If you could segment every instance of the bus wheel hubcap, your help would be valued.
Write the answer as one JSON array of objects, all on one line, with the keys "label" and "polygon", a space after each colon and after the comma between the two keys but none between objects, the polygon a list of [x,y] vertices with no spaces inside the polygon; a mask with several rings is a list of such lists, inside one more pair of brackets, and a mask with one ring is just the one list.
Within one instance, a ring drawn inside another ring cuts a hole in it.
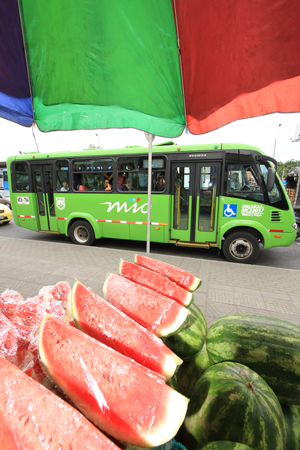
[{"label": "bus wheel hubcap", "polygon": [[79,226],[80,227],[76,227],[75,231],[74,229],[74,234],[77,241],[81,243],[84,243],[88,241],[89,235],[88,231],[85,227]]},{"label": "bus wheel hubcap", "polygon": [[247,240],[240,238],[235,240],[231,243],[230,250],[231,254],[236,258],[240,259],[244,259],[248,257],[252,254],[253,250],[253,247],[251,243]]}]

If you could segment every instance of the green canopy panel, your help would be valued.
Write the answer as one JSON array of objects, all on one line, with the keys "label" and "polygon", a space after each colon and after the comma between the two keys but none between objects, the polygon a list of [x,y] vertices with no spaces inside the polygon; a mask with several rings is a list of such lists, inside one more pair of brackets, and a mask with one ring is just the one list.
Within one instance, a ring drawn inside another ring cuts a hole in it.
[{"label": "green canopy panel", "polygon": [[161,136],[179,136],[184,129],[185,120],[177,42],[171,0],[148,1],[134,0],[113,0],[109,2],[102,0],[50,0],[20,0],[23,28],[27,52],[33,102],[34,118],[41,131],[105,128],[136,128]]}]

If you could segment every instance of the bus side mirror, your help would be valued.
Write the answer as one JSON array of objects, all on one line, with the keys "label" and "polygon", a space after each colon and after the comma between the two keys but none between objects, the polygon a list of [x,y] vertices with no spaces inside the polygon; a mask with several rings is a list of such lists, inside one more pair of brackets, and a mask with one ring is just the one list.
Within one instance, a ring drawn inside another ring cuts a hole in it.
[{"label": "bus side mirror", "polygon": [[267,178],[267,182],[266,186],[267,192],[270,192],[272,189],[274,185],[275,181],[275,172],[273,168],[269,167],[268,170]]}]

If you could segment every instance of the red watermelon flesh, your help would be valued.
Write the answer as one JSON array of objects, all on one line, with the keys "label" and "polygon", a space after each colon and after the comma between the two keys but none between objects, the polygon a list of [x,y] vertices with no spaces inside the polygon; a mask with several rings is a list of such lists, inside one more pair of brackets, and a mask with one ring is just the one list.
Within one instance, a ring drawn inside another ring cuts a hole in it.
[{"label": "red watermelon flesh", "polygon": [[45,311],[50,314],[56,317],[61,318],[64,316],[65,309],[64,308],[62,305],[62,302],[57,300],[54,298],[49,298],[48,302],[47,300]]},{"label": "red watermelon flesh", "polygon": [[53,287],[49,290],[49,292],[55,299],[60,301],[63,303],[64,307],[66,307],[68,300],[68,298],[71,292],[71,287],[69,283],[67,282],[63,281],[59,282]]},{"label": "red watermelon flesh", "polygon": [[2,353],[6,359],[14,364],[18,367],[21,367],[27,352],[30,341],[26,337],[24,338],[12,324],[10,324],[5,343],[2,347]]},{"label": "red watermelon flesh", "polygon": [[12,364],[0,358],[0,443],[5,444],[2,448],[13,450],[25,449],[30,450],[54,449],[91,450],[116,450],[120,449],[105,436],[78,411],[22,372]]},{"label": "red watermelon flesh", "polygon": [[32,363],[28,368],[26,372],[29,375],[34,379],[39,382],[42,383],[47,376],[39,358],[38,345],[38,336],[36,336],[32,341],[29,346],[29,348],[28,348],[31,353],[32,357]]},{"label": "red watermelon flesh", "polygon": [[128,280],[118,275],[113,274],[109,274],[103,286],[103,298],[109,302],[141,325],[160,337],[174,334],[182,325],[185,321],[189,313],[187,309],[176,302],[143,286]]},{"label": "red watermelon flesh", "polygon": [[123,355],[90,337],[59,319],[46,315],[41,324],[39,340],[39,351],[41,359],[47,371],[54,381],[84,414],[89,419],[105,432],[122,442],[144,447],[151,447],[163,444],[171,439],[177,432],[185,417],[188,399],[172,389],[158,375]]},{"label": "red watermelon flesh", "polygon": [[165,276],[170,280],[185,289],[191,292],[195,291],[201,284],[201,280],[190,273],[184,270],[157,260],[144,256],[136,254],[135,257],[135,263],[138,265],[148,269]]},{"label": "red watermelon flesh", "polygon": [[45,315],[46,303],[45,303],[42,295],[31,298],[28,299],[19,304],[17,312],[18,317],[22,320],[24,324],[28,326],[37,325],[40,323],[44,315]]},{"label": "red watermelon flesh", "polygon": [[4,314],[3,315],[1,311],[0,313],[0,328],[1,328],[9,324],[9,320]]},{"label": "red watermelon flesh", "polygon": [[176,301],[180,304],[187,307],[192,303],[194,299],[192,293],[172,282],[167,277],[153,271],[132,263],[121,260],[119,267],[119,274],[125,277],[134,282],[142,285],[151,289],[172,299]]},{"label": "red watermelon flesh", "polygon": [[4,316],[5,316],[10,320],[16,320],[17,318],[17,313],[18,307],[22,300],[22,298],[21,294],[20,294],[15,291],[11,290],[7,290],[1,294],[0,301],[0,310]]},{"label": "red watermelon flesh", "polygon": [[99,296],[77,280],[72,289],[72,311],[75,322],[78,328],[85,333],[119,352],[133,359],[137,362],[161,375],[167,380],[172,377],[177,366],[183,362],[156,336]]}]

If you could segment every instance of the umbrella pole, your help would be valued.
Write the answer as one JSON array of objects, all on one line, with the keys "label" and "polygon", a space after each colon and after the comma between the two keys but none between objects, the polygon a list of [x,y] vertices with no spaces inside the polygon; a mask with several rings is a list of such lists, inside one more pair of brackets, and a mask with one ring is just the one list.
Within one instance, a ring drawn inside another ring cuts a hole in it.
[{"label": "umbrella pole", "polygon": [[152,169],[152,146],[153,138],[154,136],[150,134],[149,138],[148,151],[148,198],[147,219],[147,237],[146,250],[146,254],[150,254],[150,234],[151,214],[151,201]]}]

